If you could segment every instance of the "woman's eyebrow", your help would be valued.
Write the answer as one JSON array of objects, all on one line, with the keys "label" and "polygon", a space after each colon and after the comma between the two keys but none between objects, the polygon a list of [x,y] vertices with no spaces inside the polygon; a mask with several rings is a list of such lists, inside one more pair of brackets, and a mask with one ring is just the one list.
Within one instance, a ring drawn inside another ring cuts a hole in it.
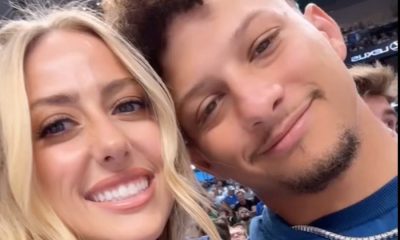
[{"label": "woman's eyebrow", "polygon": [[135,82],[135,79],[131,77],[124,77],[126,78],[117,79],[112,81],[104,87],[101,91],[101,93],[102,97],[106,99],[114,95],[126,87],[133,84],[138,84],[136,80]]}]

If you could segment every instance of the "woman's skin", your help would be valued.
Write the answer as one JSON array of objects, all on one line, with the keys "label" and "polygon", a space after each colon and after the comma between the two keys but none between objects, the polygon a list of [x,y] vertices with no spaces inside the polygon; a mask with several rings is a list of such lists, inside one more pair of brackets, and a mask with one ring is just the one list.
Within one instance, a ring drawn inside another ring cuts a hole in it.
[{"label": "woman's skin", "polygon": [[164,229],[173,205],[173,200],[163,176],[159,126],[153,117],[144,91],[141,87],[102,41],[93,35],[84,32],[60,30],[54,30],[41,37],[33,46],[26,59],[26,83],[32,120],[34,158],[36,170],[43,193],[61,219],[77,234],[87,239],[149,240],[158,238]]}]

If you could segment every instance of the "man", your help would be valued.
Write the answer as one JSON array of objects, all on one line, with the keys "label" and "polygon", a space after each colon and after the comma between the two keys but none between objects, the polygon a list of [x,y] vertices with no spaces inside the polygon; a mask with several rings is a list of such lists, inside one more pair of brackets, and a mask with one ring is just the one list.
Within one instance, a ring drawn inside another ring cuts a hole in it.
[{"label": "man", "polygon": [[230,238],[232,240],[247,240],[247,232],[246,228],[243,224],[239,223],[238,223],[234,225],[230,227],[229,226]]},{"label": "man", "polygon": [[216,186],[210,190],[209,193],[212,197],[216,207],[219,207],[223,202],[227,195],[227,193],[225,193],[221,190],[220,190],[218,186]]},{"label": "man", "polygon": [[216,184],[216,187],[218,191],[218,195],[225,196],[226,196],[228,191],[228,187],[225,186],[223,181],[222,180],[218,180]]},{"label": "man", "polygon": [[256,208],[256,207],[253,201],[249,200],[245,198],[245,191],[242,189],[240,189],[236,191],[237,200],[238,200],[233,209],[236,213],[238,211],[240,207],[243,207],[249,210],[253,214],[255,214]]},{"label": "man", "polygon": [[246,207],[239,207],[239,208],[236,213],[237,215],[237,221],[243,224],[248,228],[249,226],[250,221],[253,215]]},{"label": "man", "polygon": [[230,209],[233,209],[236,205],[238,202],[238,198],[233,187],[234,186],[229,186],[228,190],[228,194],[227,195],[223,201]]},{"label": "man", "polygon": [[397,77],[393,69],[389,66],[384,66],[378,62],[373,65],[357,65],[351,68],[350,71],[356,83],[357,89],[359,93],[377,118],[381,120],[385,125],[395,133],[397,130],[397,114],[391,105],[397,98]]},{"label": "man", "polygon": [[314,239],[346,239],[350,236],[383,238],[397,236],[397,142],[371,112],[358,94],[353,80],[343,62],[346,56],[346,48],[339,27],[323,10],[312,4],[308,5],[303,15],[292,0],[165,0],[142,1],[130,0],[119,6],[122,11],[117,25],[126,36],[140,48],[152,65],[163,78],[170,89],[176,104],[177,114],[186,137],[193,162],[200,168],[220,178],[233,179],[251,188],[269,209],[251,223],[250,239],[284,239],[291,240]]}]

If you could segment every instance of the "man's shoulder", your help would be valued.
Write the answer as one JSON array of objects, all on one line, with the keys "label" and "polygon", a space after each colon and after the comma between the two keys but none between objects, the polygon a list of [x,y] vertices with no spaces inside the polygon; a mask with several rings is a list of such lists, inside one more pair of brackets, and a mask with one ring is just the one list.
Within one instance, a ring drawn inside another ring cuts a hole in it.
[{"label": "man's shoulder", "polygon": [[263,231],[261,229],[263,228],[261,227],[263,220],[263,215],[261,215],[252,218],[249,225],[249,239],[252,240],[261,240],[265,238]]},{"label": "man's shoulder", "polygon": [[[317,235],[304,232],[295,231],[291,226],[284,224],[271,215],[265,208],[262,215],[254,217],[251,221],[249,226],[250,240],[279,239],[291,240],[292,239],[324,239]],[[333,233],[338,234],[344,237],[347,236],[372,236],[380,234],[389,233],[398,227],[398,206],[391,208],[391,210],[373,218],[356,225],[350,226],[347,228],[340,230],[337,229],[321,228]],[[361,216],[353,216],[357,218]]]},{"label": "man's shoulder", "polygon": [[256,216],[251,219],[250,223],[249,227],[250,225],[250,229],[255,229],[259,227],[259,226],[262,222],[262,215],[258,216]]}]

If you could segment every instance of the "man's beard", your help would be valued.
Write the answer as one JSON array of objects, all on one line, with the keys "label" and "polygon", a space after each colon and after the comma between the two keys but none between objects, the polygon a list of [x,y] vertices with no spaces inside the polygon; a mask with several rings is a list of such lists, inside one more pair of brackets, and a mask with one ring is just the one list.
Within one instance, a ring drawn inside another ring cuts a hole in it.
[{"label": "man's beard", "polygon": [[346,170],[350,167],[357,154],[360,143],[358,137],[353,130],[347,129],[343,133],[339,139],[339,141],[332,151],[324,157],[316,162],[316,163],[312,168],[301,175],[293,178],[289,178],[280,182],[286,187],[286,188],[297,194],[309,194],[321,192],[327,188],[329,184],[339,177]]}]

